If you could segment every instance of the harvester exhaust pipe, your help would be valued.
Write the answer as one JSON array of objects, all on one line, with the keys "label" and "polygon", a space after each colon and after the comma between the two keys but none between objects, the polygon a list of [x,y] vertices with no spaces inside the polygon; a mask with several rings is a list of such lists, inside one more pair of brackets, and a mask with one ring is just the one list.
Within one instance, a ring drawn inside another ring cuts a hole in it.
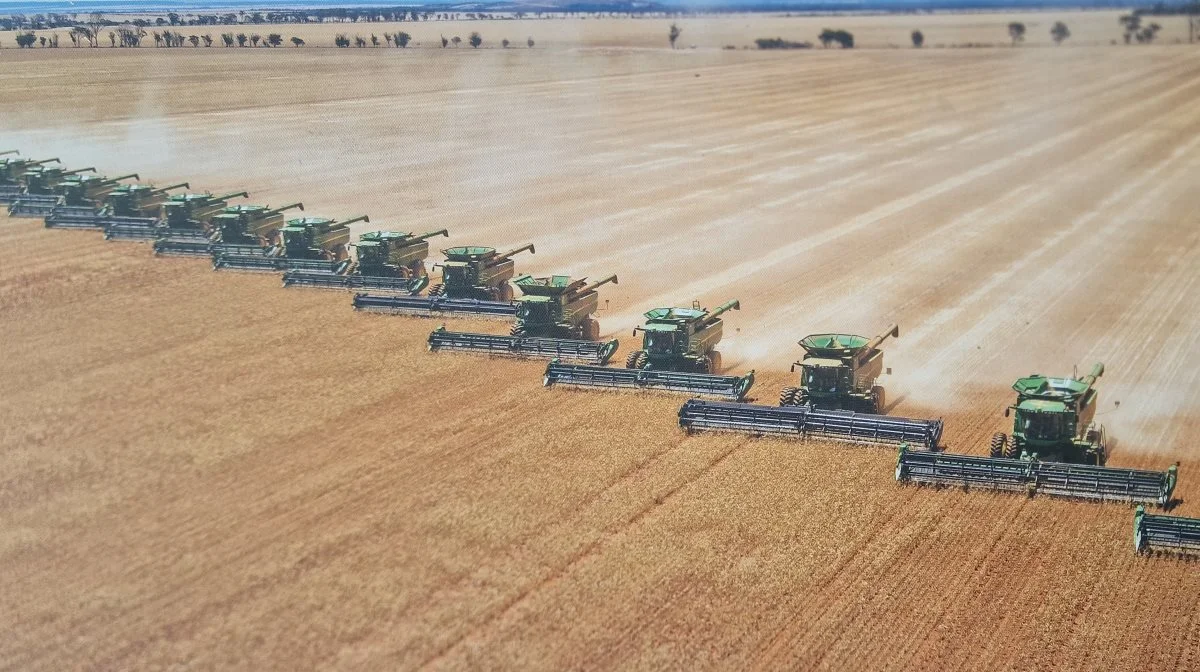
[{"label": "harvester exhaust pipe", "polygon": [[86,167],[88,168],[75,169],[77,170],[64,171],[61,175],[72,175],[86,172],[90,172],[95,173],[96,169],[93,167]]},{"label": "harvester exhaust pipe", "polygon": [[614,284],[619,284],[618,277],[615,274],[579,289],[576,293],[579,294],[585,294],[594,290],[610,282]]},{"label": "harvester exhaust pipe", "polygon": [[349,224],[361,221],[370,222],[368,215],[361,215],[345,221],[337,222],[337,225],[342,226],[348,226]]},{"label": "harvester exhaust pipe", "polygon": [[531,243],[524,246],[509,251],[498,256],[493,259],[492,264],[500,263],[522,252],[527,250],[532,253],[536,253],[534,244]]},{"label": "harvester exhaust pipe", "polygon": [[173,189],[182,188],[190,188],[190,184],[186,182],[168,186],[153,190],[151,193],[154,194],[164,193]]},{"label": "harvester exhaust pipe", "polygon": [[222,201],[230,199],[239,196],[244,198],[248,198],[249,196],[248,192],[243,191],[241,192],[234,192],[215,197],[214,196],[214,200],[218,200]]},{"label": "harvester exhaust pipe", "polygon": [[281,207],[269,210],[263,213],[263,216],[268,216],[280,213],[292,209],[297,208],[304,212],[304,206],[300,201],[295,203],[289,204]]}]

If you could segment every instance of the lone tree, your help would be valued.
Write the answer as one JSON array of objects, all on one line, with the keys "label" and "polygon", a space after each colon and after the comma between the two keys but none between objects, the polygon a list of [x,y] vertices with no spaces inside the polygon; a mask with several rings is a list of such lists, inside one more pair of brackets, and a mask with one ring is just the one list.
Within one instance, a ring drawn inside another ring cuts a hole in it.
[{"label": "lone tree", "polygon": [[258,34],[252,34],[250,38],[253,47],[257,47],[263,38]]},{"label": "lone tree", "polygon": [[924,38],[923,33],[919,30],[914,30],[911,34],[912,45],[916,48],[921,48],[924,42]]},{"label": "lone tree", "polygon": [[441,39],[442,48],[446,48],[449,42],[449,40],[443,36],[439,36],[442,38]]},{"label": "lone tree", "polygon": [[1070,32],[1065,23],[1058,21],[1053,26],[1050,31],[1052,38],[1057,45],[1061,45],[1063,41],[1070,37]]},{"label": "lone tree", "polygon": [[211,47],[213,43],[213,39],[210,33],[205,35],[201,37],[204,42],[206,48]]},{"label": "lone tree", "polygon": [[472,32],[469,37],[469,41],[470,45],[474,48],[478,48],[482,44],[482,40],[481,35],[477,32]]},{"label": "lone tree", "polygon": [[683,30],[674,23],[672,23],[670,27],[668,36],[671,48],[674,49],[677,40],[680,36]]},{"label": "lone tree", "polygon": [[394,42],[397,47],[405,49],[412,39],[411,35],[406,32],[399,32],[394,37]]},{"label": "lone tree", "polygon": [[233,33],[224,33],[220,36],[225,47],[232,47],[234,43],[235,39]]},{"label": "lone tree", "polygon": [[460,37],[458,36],[453,36],[455,37],[451,38],[451,42],[453,43],[456,48],[460,45],[462,41]]},{"label": "lone tree", "polygon": [[356,47],[361,48],[365,48],[367,44],[366,39],[360,36],[355,36],[355,43]]},{"label": "lone tree", "polygon": [[510,45],[510,41],[507,39],[502,39],[502,48],[507,49]]},{"label": "lone tree", "polygon": [[98,46],[100,31],[106,24],[103,14],[98,12],[90,13],[85,23],[91,34],[89,38],[92,47]]},{"label": "lone tree", "polygon": [[298,37],[294,36],[289,40],[293,43],[294,47],[300,47],[304,45],[305,41]]},{"label": "lone tree", "polygon": [[1161,26],[1156,23],[1151,23],[1150,25],[1140,31],[1136,37],[1139,43],[1148,44],[1153,42],[1156,37],[1159,30],[1161,30]]},{"label": "lone tree", "polygon": [[831,44],[835,43],[839,44],[842,48],[848,49],[854,47],[854,38],[852,34],[844,30],[834,30],[826,28],[819,34],[818,38],[824,47],[828,48]]},{"label": "lone tree", "polygon": [[1141,27],[1141,15],[1132,12],[1131,14],[1123,15],[1118,18],[1118,22],[1124,27],[1124,40],[1126,44],[1130,44],[1131,40],[1134,36],[1138,35]]},{"label": "lone tree", "polygon": [[533,49],[533,39],[532,37],[526,40],[525,41],[525,46],[530,47],[528,48]]},{"label": "lone tree", "polygon": [[243,33],[239,33],[237,36],[237,40],[239,47],[245,47],[246,43],[247,43],[248,39],[247,35]]},{"label": "lone tree", "polygon": [[376,34],[371,34],[370,38],[372,46],[373,47],[378,47],[379,45],[379,39]]},{"label": "lone tree", "polygon": [[35,43],[37,38],[34,33],[30,32],[16,35],[15,40],[19,48],[29,48]]},{"label": "lone tree", "polygon": [[268,35],[266,42],[269,46],[273,48],[277,47],[281,45],[283,41],[282,34],[272,33]]},{"label": "lone tree", "polygon": [[1023,41],[1025,36],[1026,28],[1024,24],[1020,22],[1013,22],[1008,25],[1008,32],[1012,41],[1012,46],[1016,46],[1017,43]]},{"label": "lone tree", "polygon": [[198,47],[200,40],[199,36],[195,35],[189,35],[188,40],[194,48]]}]

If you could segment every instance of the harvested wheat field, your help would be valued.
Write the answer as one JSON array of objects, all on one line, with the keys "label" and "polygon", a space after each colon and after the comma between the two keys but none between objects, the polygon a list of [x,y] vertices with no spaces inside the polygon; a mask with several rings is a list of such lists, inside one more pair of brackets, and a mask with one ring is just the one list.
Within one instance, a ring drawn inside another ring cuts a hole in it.
[{"label": "harvested wheat field", "polygon": [[[155,259],[144,244],[106,242],[95,232],[44,230],[36,220],[0,219],[0,632],[0,669],[575,669],[1196,669],[1200,664],[1200,563],[1134,555],[1129,507],[897,485],[893,450],[723,436],[686,437],[675,426],[682,397],[542,389],[540,363],[425,352],[424,338],[437,322],[353,313],[348,293],[280,289],[278,276],[212,272],[205,260]],[[786,53],[643,50],[182,50],[4,51],[0,80],[0,148],[215,190],[248,189],[254,202],[305,201],[310,215],[372,215],[370,228],[451,229],[451,244],[538,245],[517,270],[621,277],[602,291],[601,326],[628,347],[642,311],[657,305],[743,301],[726,319],[725,365],[760,373],[753,397],[771,404],[806,333],[835,330],[871,334],[895,320],[902,334],[887,346],[891,414],[945,418],[948,449],[983,454],[992,432],[1004,430],[1014,377],[1104,362],[1099,416],[1116,442],[1110,464],[1160,469],[1181,462],[1176,513],[1200,517],[1200,188],[1200,53],[1185,46],[895,51]],[[453,321],[456,328],[505,330],[506,324]]]}]

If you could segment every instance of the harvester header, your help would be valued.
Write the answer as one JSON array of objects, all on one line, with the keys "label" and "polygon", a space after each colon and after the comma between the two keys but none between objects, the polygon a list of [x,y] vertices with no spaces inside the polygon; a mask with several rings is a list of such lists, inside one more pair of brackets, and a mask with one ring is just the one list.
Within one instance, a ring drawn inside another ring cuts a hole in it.
[{"label": "harvester header", "polygon": [[1175,516],[1148,514],[1141,504],[1136,509],[1134,520],[1134,551],[1140,554],[1145,553],[1170,552],[1184,554],[1200,554],[1200,519]]}]

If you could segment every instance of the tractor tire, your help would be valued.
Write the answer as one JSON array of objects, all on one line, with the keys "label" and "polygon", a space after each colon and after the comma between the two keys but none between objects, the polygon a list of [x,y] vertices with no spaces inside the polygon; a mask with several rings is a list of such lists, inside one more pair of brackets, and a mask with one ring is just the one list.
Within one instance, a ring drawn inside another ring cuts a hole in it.
[{"label": "tractor tire", "polygon": [[427,275],[426,269],[423,261],[414,261],[407,267],[408,273],[408,277],[412,278],[423,277]]},{"label": "tractor tire", "polygon": [[507,303],[512,302],[514,297],[514,291],[512,286],[507,281],[498,286],[498,301]]},{"label": "tractor tire", "polygon": [[783,407],[799,405],[795,403],[797,395],[800,393],[800,388],[796,387],[784,387],[781,391],[779,397],[779,406]]},{"label": "tractor tire", "polygon": [[526,332],[524,325],[518,323],[513,325],[510,330],[510,335],[517,337],[524,336]]},{"label": "tractor tire", "polygon": [[885,389],[881,386],[874,386],[871,391],[871,408],[870,413],[880,415],[885,414],[885,406],[886,400]]},{"label": "tractor tire", "polygon": [[1004,449],[1004,457],[1011,459],[1019,459],[1021,452],[1015,437],[1010,437]]},{"label": "tractor tire", "polygon": [[598,321],[592,318],[588,318],[583,321],[582,328],[582,335],[584,340],[593,341],[599,341],[600,337],[600,330]]},{"label": "tractor tire", "polygon": [[429,296],[434,297],[440,296],[444,295],[445,291],[445,286],[443,283],[439,283],[431,287],[429,291]]},{"label": "tractor tire", "polygon": [[722,356],[720,352],[713,350],[708,354],[709,364],[709,373],[714,374],[719,374],[723,371]]},{"label": "tractor tire", "polygon": [[798,406],[812,406],[811,400],[807,391],[802,388],[800,388],[793,397],[793,405]]},{"label": "tractor tire", "polygon": [[647,356],[645,352],[639,350],[631,353],[627,356],[626,363],[626,369],[644,369],[647,362]]},{"label": "tractor tire", "polygon": [[1007,436],[1002,432],[1000,433],[995,433],[991,440],[989,456],[993,458],[999,458],[1005,456],[1007,440]]}]

